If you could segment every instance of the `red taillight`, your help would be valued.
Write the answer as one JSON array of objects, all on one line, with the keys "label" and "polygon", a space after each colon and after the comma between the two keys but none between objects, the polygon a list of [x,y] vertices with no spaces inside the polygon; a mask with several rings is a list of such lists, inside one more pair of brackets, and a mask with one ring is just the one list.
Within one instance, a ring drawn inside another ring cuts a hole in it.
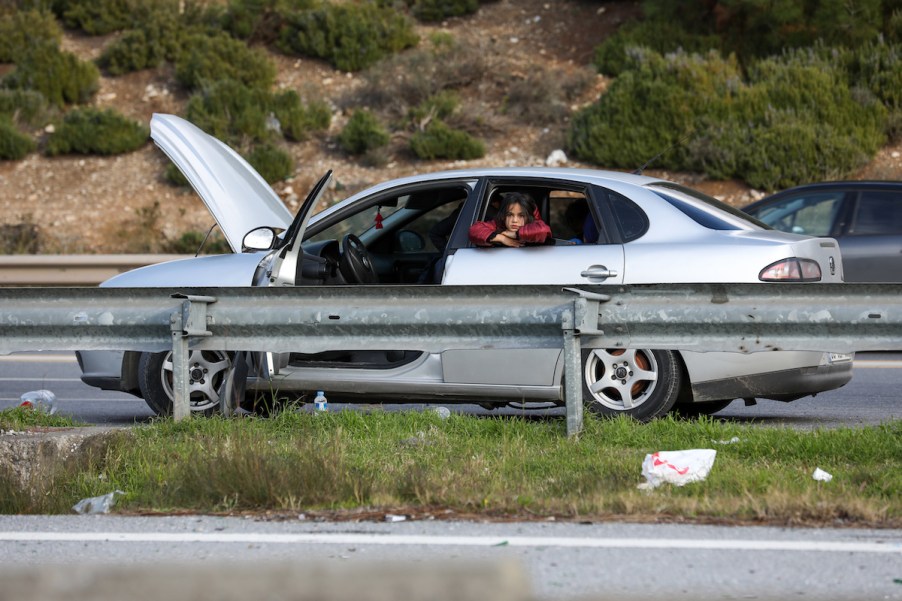
[{"label": "red taillight", "polygon": [[766,267],[760,272],[759,277],[760,281],[773,282],[787,281],[798,282],[811,282],[820,281],[822,276],[820,267],[816,261],[810,259],[788,258],[774,263]]}]

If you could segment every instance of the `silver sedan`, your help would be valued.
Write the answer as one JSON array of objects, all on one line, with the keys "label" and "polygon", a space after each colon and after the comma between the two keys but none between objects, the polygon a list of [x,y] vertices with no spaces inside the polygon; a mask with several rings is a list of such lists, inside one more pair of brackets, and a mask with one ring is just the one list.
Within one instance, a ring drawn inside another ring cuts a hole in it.
[{"label": "silver sedan", "polygon": [[[155,114],[151,124],[153,139],[180,168],[214,215],[235,253],[157,264],[114,277],[103,286],[289,286],[395,284],[646,284],[651,283],[842,282],[842,260],[835,240],[779,232],[718,201],[675,183],[645,176],[598,170],[530,168],[476,169],[424,174],[378,184],[310,217],[331,180],[331,171],[321,178],[294,217],[263,179],[233,150],[179,117]],[[512,403],[562,404],[562,351],[557,349],[465,350],[425,353],[403,348],[363,352],[349,339],[345,348],[323,353],[287,353],[270,357],[248,384],[249,393],[310,398],[320,389],[336,400],[362,401],[399,400],[479,403],[490,408]],[[711,413],[737,398],[766,398],[786,401],[840,387],[852,378],[852,356],[826,352],[783,352],[743,354],[649,349],[583,348],[582,382],[586,406],[600,414],[652,419],[677,409],[685,413]],[[160,415],[172,410],[172,368],[169,353],[79,352],[84,382],[101,388],[123,390],[141,396]],[[476,246],[468,234],[473,223],[492,220],[497,203],[513,192],[529,197],[553,235],[542,244],[514,248]],[[206,375],[191,382],[191,409],[208,413],[218,407],[222,384],[234,358],[227,353],[206,353],[190,358]],[[254,359],[259,367],[266,355]]]}]

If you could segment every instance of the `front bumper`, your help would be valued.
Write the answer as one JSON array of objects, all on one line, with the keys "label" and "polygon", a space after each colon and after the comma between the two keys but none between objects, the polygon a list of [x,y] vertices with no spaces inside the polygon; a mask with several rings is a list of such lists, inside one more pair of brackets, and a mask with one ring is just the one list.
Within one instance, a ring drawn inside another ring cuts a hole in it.
[{"label": "front bumper", "polygon": [[851,380],[853,373],[853,362],[849,360],[815,366],[789,369],[781,371],[697,383],[692,386],[693,402],[700,402],[752,398],[762,398],[788,402],[799,398],[842,387]]}]

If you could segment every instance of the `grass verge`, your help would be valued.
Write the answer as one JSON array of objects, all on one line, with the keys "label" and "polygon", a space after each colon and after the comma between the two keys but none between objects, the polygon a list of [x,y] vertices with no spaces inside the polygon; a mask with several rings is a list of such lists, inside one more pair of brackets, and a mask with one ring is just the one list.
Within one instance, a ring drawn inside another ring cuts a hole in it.
[{"label": "grass verge", "polygon": [[[433,412],[388,413],[378,410],[367,412],[344,411],[320,415],[286,412],[269,419],[190,419],[180,423],[163,421],[110,437],[106,445],[44,476],[49,493],[0,501],[4,513],[67,513],[77,500],[120,489],[128,493],[117,501],[117,512],[257,512],[327,514],[343,511],[528,518],[553,516],[579,520],[644,519],[797,524],[822,523],[897,527],[902,525],[902,474],[897,466],[902,453],[902,421],[874,427],[806,431],[752,427],[709,420],[689,421],[666,419],[643,425],[626,419],[599,420],[587,415],[584,434],[568,440],[564,421],[458,416],[442,419]],[[719,452],[707,480],[682,487],[665,485],[652,491],[640,491],[642,460],[648,452],[711,447]],[[831,483],[817,482],[810,477],[817,466],[833,474]],[[735,444],[717,444],[735,437]]]}]

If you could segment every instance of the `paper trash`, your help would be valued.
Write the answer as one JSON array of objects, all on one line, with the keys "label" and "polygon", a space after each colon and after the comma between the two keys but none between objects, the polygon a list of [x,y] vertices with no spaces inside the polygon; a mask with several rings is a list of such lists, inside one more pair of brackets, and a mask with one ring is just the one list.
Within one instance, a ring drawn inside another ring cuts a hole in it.
[{"label": "paper trash", "polygon": [[816,468],[812,475],[813,479],[817,481],[828,482],[832,480],[833,476],[829,473],[825,471],[820,468]]},{"label": "paper trash", "polygon": [[655,488],[664,483],[669,483],[678,486],[682,486],[688,483],[705,480],[715,460],[716,451],[712,449],[692,449],[679,451],[662,451],[646,455],[642,465],[642,475],[646,478],[647,482],[640,484],[638,488],[647,489]]}]

